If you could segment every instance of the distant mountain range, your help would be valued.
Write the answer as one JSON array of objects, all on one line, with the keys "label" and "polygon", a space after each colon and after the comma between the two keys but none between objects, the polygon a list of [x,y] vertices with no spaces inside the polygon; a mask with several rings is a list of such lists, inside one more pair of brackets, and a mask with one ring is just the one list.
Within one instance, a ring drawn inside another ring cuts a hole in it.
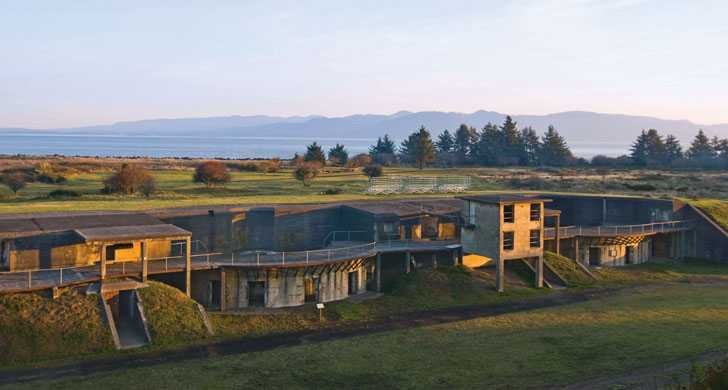
[{"label": "distant mountain range", "polygon": [[[115,124],[70,128],[46,129],[0,128],[0,132],[124,135],[242,137],[281,137],[315,139],[335,139],[354,138],[373,139],[386,133],[399,141],[423,124],[435,134],[445,129],[454,130],[462,123],[481,129],[487,122],[502,123],[506,114],[489,111],[479,111],[471,113],[443,112],[434,111],[414,112],[402,111],[389,115],[364,114],[341,117],[307,116],[281,117],[260,115],[198,118],[160,119],[120,122]],[[531,126],[541,133],[552,124],[571,143],[589,143],[630,144],[642,129],[654,128],[665,134],[673,134],[687,144],[700,128],[710,135],[728,136],[728,124],[705,125],[683,120],[668,120],[651,117],[574,111],[544,115],[512,115],[520,127]]]}]

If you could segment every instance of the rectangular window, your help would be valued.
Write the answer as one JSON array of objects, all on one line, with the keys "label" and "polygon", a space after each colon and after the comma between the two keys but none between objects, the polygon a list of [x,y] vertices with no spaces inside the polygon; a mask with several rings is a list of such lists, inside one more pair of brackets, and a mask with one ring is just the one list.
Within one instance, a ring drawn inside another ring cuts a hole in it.
[{"label": "rectangular window", "polygon": [[530,207],[530,220],[533,221],[540,221],[541,219],[541,204],[535,203],[537,204],[531,204]]},{"label": "rectangular window", "polygon": [[503,250],[509,251],[514,249],[514,232],[503,232]]},{"label": "rectangular window", "polygon": [[530,230],[530,240],[529,240],[531,249],[532,248],[540,248],[541,246],[541,234],[540,230],[536,229],[534,230]]},{"label": "rectangular window", "polygon": [[382,224],[382,232],[388,235],[392,234],[394,231],[394,223],[390,222],[387,222]]},{"label": "rectangular window", "polygon": [[514,205],[504,205],[503,208],[503,222],[506,223],[514,223],[515,219]]},{"label": "rectangular window", "polygon": [[475,202],[468,202],[467,223],[467,224],[475,226],[476,224],[476,206]]}]

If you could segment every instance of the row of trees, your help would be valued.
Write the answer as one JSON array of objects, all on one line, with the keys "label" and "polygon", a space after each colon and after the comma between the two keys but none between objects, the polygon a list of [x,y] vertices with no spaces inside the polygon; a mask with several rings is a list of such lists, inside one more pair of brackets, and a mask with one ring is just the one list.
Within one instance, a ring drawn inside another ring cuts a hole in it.
[{"label": "row of trees", "polygon": [[547,165],[552,166],[572,165],[576,161],[565,140],[554,127],[550,126],[544,134],[539,136],[533,128],[527,127],[519,130],[515,122],[509,115],[501,126],[489,123],[480,130],[463,124],[452,134],[447,130],[438,135],[437,140],[433,141],[431,134],[424,126],[412,134],[397,148],[388,135],[378,138],[376,144],[371,146],[369,152],[374,162],[378,164],[389,165],[399,162],[416,165],[419,169],[437,162],[440,166],[471,165],[502,166],[518,165],[525,166]]},{"label": "row of trees", "polygon": [[721,139],[717,137],[709,138],[701,129],[697,134],[688,149],[684,152],[679,140],[671,134],[664,137],[655,129],[650,129],[646,131],[643,130],[631,147],[628,163],[635,166],[644,167],[689,167],[712,168],[728,168],[728,139]]}]

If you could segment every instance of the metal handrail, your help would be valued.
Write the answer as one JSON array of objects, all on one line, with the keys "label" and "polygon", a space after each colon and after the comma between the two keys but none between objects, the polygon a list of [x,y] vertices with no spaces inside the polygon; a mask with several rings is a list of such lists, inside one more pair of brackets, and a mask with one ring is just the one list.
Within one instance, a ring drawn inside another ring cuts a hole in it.
[{"label": "metal handrail", "polygon": [[369,232],[362,230],[335,230],[328,233],[323,240],[323,246],[327,246],[330,242],[337,241],[337,234],[342,235],[340,234],[345,234],[347,239],[342,241],[351,241],[352,234],[366,234]]},{"label": "metal handrail", "polygon": [[[686,230],[692,228],[692,221],[680,220],[682,221],[673,221],[657,222],[645,224],[606,226],[587,227],[579,226],[574,226],[560,227],[559,234],[561,237],[584,236],[610,236],[659,233],[680,230]],[[549,237],[555,237],[555,228],[544,228],[544,233]]]}]

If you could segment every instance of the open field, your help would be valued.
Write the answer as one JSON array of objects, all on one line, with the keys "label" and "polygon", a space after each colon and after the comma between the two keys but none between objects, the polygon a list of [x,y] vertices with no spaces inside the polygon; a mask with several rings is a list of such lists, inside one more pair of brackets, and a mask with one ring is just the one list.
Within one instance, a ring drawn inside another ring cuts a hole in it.
[{"label": "open field", "polygon": [[540,309],[433,326],[409,329],[259,352],[197,360],[151,367],[126,370],[55,381],[27,383],[26,388],[78,388],[123,387],[133,383],[144,388],[233,388],[248,387],[277,388],[338,388],[352,386],[363,388],[437,388],[469,387],[476,383],[481,387],[524,388],[566,384],[684,359],[718,349],[728,341],[728,329],[723,325],[728,319],[728,293],[723,285],[685,284],[668,283],[618,292],[607,298],[559,307]]},{"label": "open field", "polygon": [[[339,168],[328,168],[307,188],[294,179],[290,167],[274,173],[249,172],[231,169],[232,182],[224,187],[210,188],[191,182],[194,160],[133,160],[150,167],[157,183],[158,190],[149,200],[140,195],[128,196],[100,194],[104,179],[122,162],[112,159],[87,160],[57,160],[53,166],[68,180],[62,184],[30,183],[15,196],[4,186],[0,185],[0,213],[76,210],[138,210],[176,207],[286,203],[309,203],[366,199],[380,199],[386,197],[366,195],[367,179],[359,169]],[[645,195],[654,197],[715,198],[726,198],[728,191],[728,172],[719,172],[578,169],[528,168],[459,168],[418,170],[410,168],[385,168],[385,175],[467,175],[473,177],[471,192],[511,190]],[[0,169],[29,169],[40,162],[33,160],[0,160]],[[47,195],[55,190],[66,190],[78,193],[80,197],[52,198]],[[233,168],[241,163],[226,161]]]}]

